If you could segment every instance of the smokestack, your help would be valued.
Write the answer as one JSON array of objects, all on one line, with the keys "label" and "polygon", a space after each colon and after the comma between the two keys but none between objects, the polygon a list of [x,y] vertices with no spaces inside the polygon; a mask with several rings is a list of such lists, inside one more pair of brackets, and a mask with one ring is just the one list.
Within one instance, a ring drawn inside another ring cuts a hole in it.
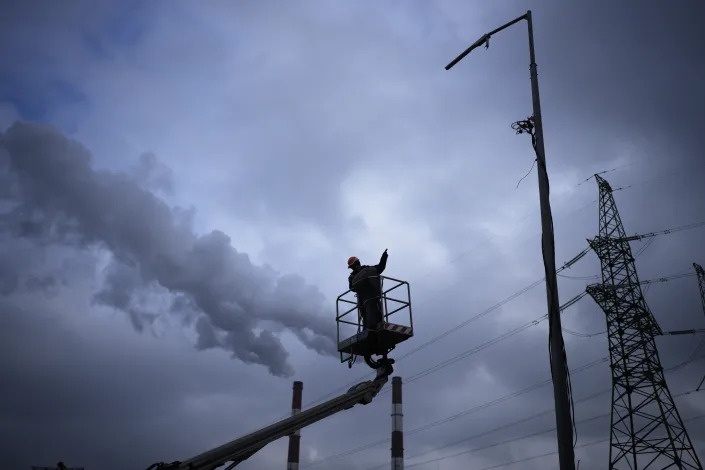
[{"label": "smokestack", "polygon": [[[300,438],[300,430],[297,430],[295,433],[289,436],[288,459],[287,466],[287,470],[298,470],[299,462]],[[302,393],[303,385],[301,381],[295,381],[293,384],[292,409],[292,416],[300,412],[302,404]]]},{"label": "smokestack", "polygon": [[403,422],[402,399],[402,378],[396,376],[392,378],[392,443],[391,452],[392,462],[391,466],[392,470],[403,470],[404,466],[403,451]]}]

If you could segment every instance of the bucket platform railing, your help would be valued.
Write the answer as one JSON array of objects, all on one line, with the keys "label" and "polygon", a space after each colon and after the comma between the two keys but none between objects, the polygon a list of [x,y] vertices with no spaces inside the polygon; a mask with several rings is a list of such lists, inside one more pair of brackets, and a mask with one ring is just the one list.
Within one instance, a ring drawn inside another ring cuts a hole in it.
[{"label": "bucket platform railing", "polygon": [[[376,344],[381,344],[382,349],[391,350],[399,343],[413,336],[413,318],[410,294],[410,287],[408,282],[385,276],[373,276],[380,279],[381,291],[380,301],[384,320],[383,330],[377,333]],[[351,361],[355,355],[362,355],[371,351],[368,346],[375,332],[368,332],[362,328],[358,301],[355,293],[350,289],[337,297],[336,308],[337,340],[341,363]]]}]

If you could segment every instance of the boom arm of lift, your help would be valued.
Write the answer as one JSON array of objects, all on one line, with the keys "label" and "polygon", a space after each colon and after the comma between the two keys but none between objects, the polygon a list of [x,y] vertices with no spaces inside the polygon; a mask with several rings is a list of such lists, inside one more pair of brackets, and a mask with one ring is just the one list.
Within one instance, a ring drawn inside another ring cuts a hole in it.
[{"label": "boom arm of lift", "polygon": [[174,462],[170,464],[161,463],[150,466],[147,470],[214,470],[230,462],[229,470],[273,441],[291,434],[302,428],[317,422],[337,413],[351,408],[357,404],[369,404],[388,380],[389,373],[385,370],[378,372],[378,378],[355,385],[344,394],[264,428],[182,462]]}]

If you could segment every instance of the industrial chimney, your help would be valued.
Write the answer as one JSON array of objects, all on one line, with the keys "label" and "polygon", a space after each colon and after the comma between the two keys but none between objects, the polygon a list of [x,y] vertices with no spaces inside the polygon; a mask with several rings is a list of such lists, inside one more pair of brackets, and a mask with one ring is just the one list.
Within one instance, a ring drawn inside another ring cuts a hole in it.
[{"label": "industrial chimney", "polygon": [[[300,440],[300,430],[297,430],[295,433],[289,436],[288,458],[287,465],[287,470],[298,470],[299,462]],[[292,409],[292,416],[300,412],[302,404],[302,393],[303,385],[301,381],[295,381],[293,384]]]},{"label": "industrial chimney", "polygon": [[403,451],[403,422],[402,399],[402,378],[396,376],[392,378],[392,440],[391,455],[392,459],[391,466],[392,470],[403,470],[404,466]]}]

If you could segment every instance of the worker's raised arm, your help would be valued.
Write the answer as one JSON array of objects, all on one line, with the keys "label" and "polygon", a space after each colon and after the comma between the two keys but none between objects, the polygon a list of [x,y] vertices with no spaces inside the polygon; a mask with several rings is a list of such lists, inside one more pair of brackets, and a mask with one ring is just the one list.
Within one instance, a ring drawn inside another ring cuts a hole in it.
[{"label": "worker's raised arm", "polygon": [[387,258],[388,258],[387,250],[386,248],[382,255],[379,263],[376,267],[378,273],[381,274],[383,273],[386,267]]}]

